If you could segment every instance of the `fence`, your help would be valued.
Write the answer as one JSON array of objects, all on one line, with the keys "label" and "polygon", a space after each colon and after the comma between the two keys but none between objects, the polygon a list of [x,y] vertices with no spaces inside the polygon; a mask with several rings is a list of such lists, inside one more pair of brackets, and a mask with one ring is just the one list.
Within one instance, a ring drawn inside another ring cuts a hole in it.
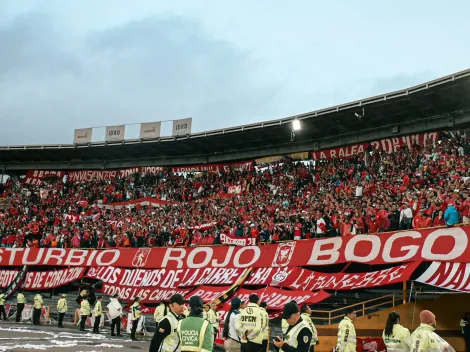
[{"label": "fence", "polygon": [[387,308],[402,304],[406,298],[403,294],[390,294],[347,306],[329,311],[321,310],[312,310],[312,314],[311,317],[313,322],[322,325],[326,322],[330,325],[337,323],[344,317],[347,310],[351,308],[355,310],[358,316],[364,316],[373,311]]}]

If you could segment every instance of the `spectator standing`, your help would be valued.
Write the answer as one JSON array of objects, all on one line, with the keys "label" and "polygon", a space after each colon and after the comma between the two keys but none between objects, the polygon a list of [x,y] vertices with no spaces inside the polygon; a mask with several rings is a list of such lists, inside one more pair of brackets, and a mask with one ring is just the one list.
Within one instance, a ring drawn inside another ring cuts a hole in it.
[{"label": "spectator standing", "polygon": [[459,223],[459,214],[457,210],[454,206],[454,204],[450,203],[444,214],[444,219],[446,223],[447,226],[453,226]]},{"label": "spectator standing", "polygon": [[412,225],[413,213],[411,209],[407,203],[403,204],[403,208],[400,213],[400,229],[403,230],[407,230],[412,228]]},{"label": "spectator standing", "polygon": [[26,299],[24,295],[22,290],[21,289],[18,291],[17,298],[17,307],[16,318],[16,322],[21,322],[22,314],[24,307],[26,303]]},{"label": "spectator standing", "polygon": [[59,328],[63,328],[64,327],[63,324],[64,317],[68,309],[67,305],[66,294],[62,294],[62,295],[57,304],[57,310],[59,315],[58,322],[58,326]]}]

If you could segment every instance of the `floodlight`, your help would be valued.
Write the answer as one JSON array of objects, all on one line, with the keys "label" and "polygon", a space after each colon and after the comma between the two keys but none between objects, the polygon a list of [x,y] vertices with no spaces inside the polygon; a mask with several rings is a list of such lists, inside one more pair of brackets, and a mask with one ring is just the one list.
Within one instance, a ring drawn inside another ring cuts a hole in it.
[{"label": "floodlight", "polygon": [[301,130],[301,125],[299,120],[297,119],[296,119],[292,121],[293,129],[295,131]]}]

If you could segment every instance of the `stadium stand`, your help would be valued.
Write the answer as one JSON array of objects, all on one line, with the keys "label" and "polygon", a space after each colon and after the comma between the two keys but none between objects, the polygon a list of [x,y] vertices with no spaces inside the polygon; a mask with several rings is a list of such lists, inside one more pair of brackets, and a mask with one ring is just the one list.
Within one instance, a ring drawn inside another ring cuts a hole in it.
[{"label": "stadium stand", "polygon": [[[178,174],[167,168],[156,174],[137,174],[108,181],[70,182],[64,178],[45,180],[40,186],[9,180],[4,185],[1,197],[9,200],[9,206],[0,211],[0,239],[2,247],[35,247],[88,248],[186,246],[221,244],[220,237],[222,233],[237,237],[251,237],[261,242],[307,239],[317,237],[361,234],[469,223],[470,197],[470,134],[463,133],[442,133],[439,141],[434,145],[430,139],[424,146],[415,145],[410,149],[405,145],[391,153],[371,149],[348,157],[314,162],[295,162],[287,158],[265,167],[251,169]],[[158,206],[137,204],[113,209],[112,204],[148,198],[166,201]],[[233,186],[239,187],[240,193],[231,195],[228,191]]]}]

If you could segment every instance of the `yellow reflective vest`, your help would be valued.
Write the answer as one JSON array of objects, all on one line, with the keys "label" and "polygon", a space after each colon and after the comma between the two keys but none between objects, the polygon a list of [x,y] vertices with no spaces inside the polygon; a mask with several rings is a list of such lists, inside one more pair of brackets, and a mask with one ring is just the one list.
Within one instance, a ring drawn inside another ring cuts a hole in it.
[{"label": "yellow reflective vest", "polygon": [[395,324],[393,327],[392,336],[385,336],[385,330],[382,336],[388,352],[404,352],[409,350],[408,344],[410,343],[409,338],[410,340],[410,331],[406,328],[399,324]]},{"label": "yellow reflective vest", "polygon": [[80,314],[83,316],[89,316],[91,313],[91,308],[89,303],[87,299],[83,299],[81,302]]},{"label": "yellow reflective vest", "polygon": [[287,334],[286,333],[289,327],[289,325],[285,319],[282,319],[281,325],[283,334]]},{"label": "yellow reflective vest", "polygon": [[68,308],[67,306],[67,302],[65,298],[60,298],[57,304],[57,311],[60,313],[66,313]]},{"label": "yellow reflective vest", "polygon": [[17,298],[17,303],[20,304],[24,304],[26,303],[26,299],[23,293],[18,293]]},{"label": "yellow reflective vest", "polygon": [[260,308],[256,303],[250,303],[243,311],[239,316],[237,323],[237,329],[240,335],[242,343],[247,343],[248,341],[259,344],[262,344],[263,340],[262,330],[264,317]]},{"label": "yellow reflective vest", "polygon": [[[284,340],[289,346],[294,348],[297,349],[298,345],[298,336],[301,330],[305,328],[311,330],[309,324],[303,320],[302,321],[292,328],[288,333]],[[307,345],[308,340],[304,341]],[[281,350],[280,348],[280,352],[283,352],[282,348]]]},{"label": "yellow reflective vest", "polygon": [[213,327],[214,328],[218,330],[219,329],[220,321],[219,313],[211,309],[210,309],[208,313],[207,314],[207,319],[209,322]]},{"label": "yellow reflective vest", "polygon": [[263,321],[262,332],[263,340],[268,340],[269,338],[269,317],[268,313],[265,308],[262,308],[260,307],[263,317]]},{"label": "yellow reflective vest", "polygon": [[154,318],[157,324],[158,323],[165,317],[165,309],[166,307],[164,303],[161,303],[155,310],[154,314]]},{"label": "yellow reflective vest", "polygon": [[139,302],[135,302],[130,308],[132,313],[131,320],[139,320],[141,317],[141,310]]},{"label": "yellow reflective vest", "polygon": [[36,294],[34,298],[34,308],[37,309],[42,309],[43,305],[43,299],[41,295],[40,294]]},{"label": "yellow reflective vest", "polygon": [[448,349],[452,350],[449,344],[433,331],[436,329],[429,325],[425,324],[421,324],[413,333],[411,336],[411,352],[440,352]]},{"label": "yellow reflective vest", "polygon": [[95,305],[94,309],[94,313],[95,317],[101,317],[102,315],[102,302],[98,300]]},{"label": "yellow reflective vest", "polygon": [[5,305],[5,296],[2,292],[2,294],[0,294],[0,304],[1,306]]},{"label": "yellow reflective vest", "polygon": [[301,316],[302,318],[309,327],[312,332],[312,345],[316,345],[318,342],[318,336],[316,328],[312,321],[310,316],[306,313],[302,313]]},{"label": "yellow reflective vest", "polygon": [[338,329],[338,340],[337,344],[338,352],[356,352],[356,334],[353,322],[350,318],[346,317],[339,323]]},{"label": "yellow reflective vest", "polygon": [[162,320],[167,319],[169,322],[171,329],[170,333],[162,342],[161,348],[161,352],[169,352],[180,351],[179,346],[180,346],[179,337],[177,332],[179,320],[174,313],[170,311]]}]

